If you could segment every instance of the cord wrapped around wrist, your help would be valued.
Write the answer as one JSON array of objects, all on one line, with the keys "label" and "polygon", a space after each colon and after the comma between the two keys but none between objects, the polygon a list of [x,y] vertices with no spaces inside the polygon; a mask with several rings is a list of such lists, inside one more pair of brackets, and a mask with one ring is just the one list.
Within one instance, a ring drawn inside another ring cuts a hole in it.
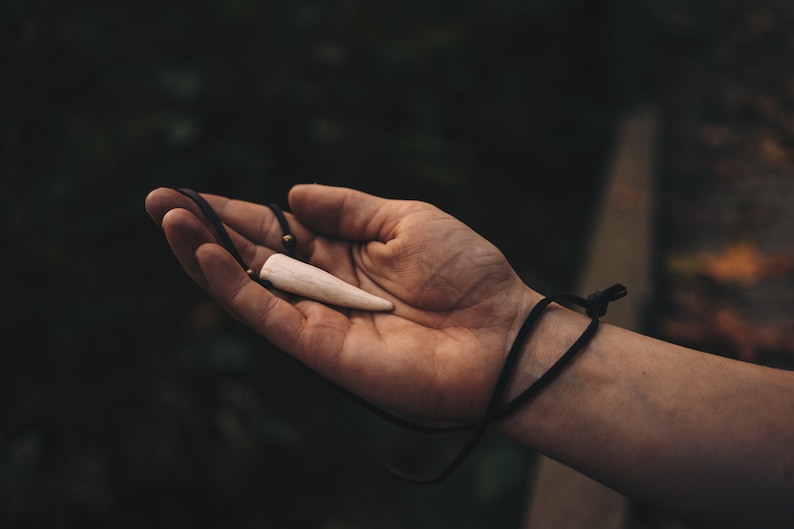
[{"label": "cord wrapped around wrist", "polygon": [[[364,400],[362,405],[382,418],[404,428],[423,433],[444,433],[468,429],[472,429],[471,435],[457,454],[441,471],[429,476],[421,476],[407,472],[379,458],[366,443],[356,436],[363,448],[368,451],[380,466],[394,475],[406,481],[419,484],[431,484],[443,481],[457,469],[474,449],[491,424],[508,416],[540,392],[559,374],[593,337],[598,328],[600,322],[599,318],[606,314],[609,303],[627,295],[627,288],[620,284],[616,284],[606,289],[592,293],[587,299],[571,294],[559,294],[547,297],[535,305],[523,323],[506,358],[485,410],[479,421],[451,426],[434,427],[410,422],[376,407]],[[528,387],[506,404],[502,404],[509,383],[518,364],[524,344],[544,311],[549,305],[556,302],[564,302],[580,306],[591,319],[588,325],[576,341],[559,357],[557,361]]]},{"label": "cord wrapped around wrist", "polygon": [[[402,418],[367,401],[346,389],[325,379],[295,359],[296,363],[334,387],[337,391],[375,415],[399,427],[422,433],[447,433],[471,429],[471,434],[455,457],[439,472],[426,476],[412,474],[385,461],[376,454],[355,428],[353,428],[355,438],[380,466],[396,476],[412,483],[429,484],[442,481],[451,475],[474,449],[490,425],[512,413],[540,392],[559,374],[593,337],[599,325],[599,318],[606,314],[609,303],[625,296],[628,292],[623,285],[617,284],[602,291],[596,292],[585,298],[570,294],[558,294],[544,298],[534,306],[522,324],[504,363],[484,412],[478,421],[447,426],[437,426],[418,423]],[[518,364],[524,344],[546,308],[554,302],[568,303],[582,307],[590,318],[590,322],[578,339],[566,350],[550,368],[517,396],[508,402],[503,402],[511,378]],[[265,281],[261,281],[245,262],[236,249],[219,216],[202,196],[191,190],[182,188],[177,190],[197,204],[212,225],[221,243],[252,279],[266,288],[272,287]],[[295,257],[296,240],[281,209],[274,204],[266,204],[277,219],[282,231],[282,243],[288,255]]]}]

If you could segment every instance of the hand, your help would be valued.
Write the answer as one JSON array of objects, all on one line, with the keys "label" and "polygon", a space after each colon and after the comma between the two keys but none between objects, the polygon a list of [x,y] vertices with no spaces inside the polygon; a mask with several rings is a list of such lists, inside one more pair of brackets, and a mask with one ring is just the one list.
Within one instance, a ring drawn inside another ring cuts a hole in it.
[{"label": "hand", "polygon": [[[366,399],[400,412],[433,419],[470,420],[481,415],[509,348],[526,314],[540,297],[520,280],[499,250],[455,218],[426,203],[383,199],[354,190],[316,185],[298,185],[291,190],[288,201],[294,214],[286,214],[292,231],[298,241],[298,257],[372,293],[394,301],[395,311],[386,313],[339,310],[313,301],[269,291],[250,279],[231,255],[218,245],[200,210],[187,198],[170,189],[156,189],[146,198],[146,210],[162,228],[175,254],[187,273],[231,314],[328,379],[347,388]],[[269,207],[210,195],[204,195],[225,223],[241,256],[256,271],[270,255],[281,250],[281,231]]]}]

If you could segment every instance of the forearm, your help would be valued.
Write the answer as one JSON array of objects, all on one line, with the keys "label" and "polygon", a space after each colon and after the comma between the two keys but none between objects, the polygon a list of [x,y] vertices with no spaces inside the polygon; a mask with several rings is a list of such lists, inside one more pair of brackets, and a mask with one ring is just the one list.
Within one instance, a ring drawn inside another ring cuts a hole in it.
[{"label": "forearm", "polygon": [[[602,325],[595,337],[570,365],[538,397],[504,422],[502,428],[511,436],[556,459],[579,470],[632,497],[680,517],[720,527],[773,527],[775,522],[790,528],[794,515],[794,374],[730,360],[672,345],[607,325]],[[587,324],[587,319],[560,307],[552,307],[527,343],[517,387],[531,382],[573,342]]]}]

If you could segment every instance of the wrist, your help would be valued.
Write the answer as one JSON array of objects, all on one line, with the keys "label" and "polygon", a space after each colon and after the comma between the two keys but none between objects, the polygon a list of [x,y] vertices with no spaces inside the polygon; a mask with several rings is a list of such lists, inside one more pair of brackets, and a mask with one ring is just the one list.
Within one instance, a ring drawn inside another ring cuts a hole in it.
[{"label": "wrist", "polygon": [[[521,346],[521,355],[507,390],[503,403],[510,402],[531,386],[552,367],[579,338],[590,322],[590,318],[552,302],[544,309]],[[553,422],[564,414],[559,413],[564,403],[565,388],[568,384],[558,379],[565,378],[570,365],[568,365],[532,398],[493,426],[509,436],[519,438],[524,442],[531,442],[527,434],[541,433],[552,428]],[[531,306],[529,310],[544,298],[537,294],[537,299]],[[579,354],[586,354],[587,343]],[[570,363],[576,363],[575,356]]]}]

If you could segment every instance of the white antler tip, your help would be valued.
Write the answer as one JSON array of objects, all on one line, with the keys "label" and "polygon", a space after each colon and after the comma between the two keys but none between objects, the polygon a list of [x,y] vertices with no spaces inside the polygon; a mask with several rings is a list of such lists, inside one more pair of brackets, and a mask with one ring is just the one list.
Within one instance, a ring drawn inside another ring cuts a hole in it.
[{"label": "white antler tip", "polygon": [[270,282],[274,287],[287,292],[325,303],[351,309],[371,311],[390,311],[394,309],[394,305],[391,301],[374,295],[347,283],[327,272],[316,267],[283,254],[277,253],[268,258],[260,271],[259,277]]}]

